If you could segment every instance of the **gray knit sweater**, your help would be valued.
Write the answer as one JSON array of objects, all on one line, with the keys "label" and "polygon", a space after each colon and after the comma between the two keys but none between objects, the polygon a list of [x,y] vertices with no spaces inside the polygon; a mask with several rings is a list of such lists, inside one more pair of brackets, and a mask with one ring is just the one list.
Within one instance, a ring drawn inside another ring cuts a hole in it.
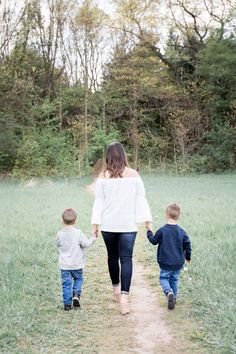
[{"label": "gray knit sweater", "polygon": [[85,254],[84,249],[92,245],[92,243],[96,240],[95,236],[89,239],[83,234],[81,230],[75,227],[69,228],[64,228],[58,232],[57,237],[57,241],[56,241],[59,254],[59,268],[63,270],[71,270],[80,269],[84,267],[85,263]]}]

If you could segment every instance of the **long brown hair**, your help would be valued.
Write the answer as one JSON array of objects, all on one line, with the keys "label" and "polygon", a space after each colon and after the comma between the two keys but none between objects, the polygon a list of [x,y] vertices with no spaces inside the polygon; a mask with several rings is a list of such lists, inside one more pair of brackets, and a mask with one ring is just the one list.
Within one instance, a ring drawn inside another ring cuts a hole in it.
[{"label": "long brown hair", "polygon": [[128,164],[127,158],[123,147],[121,143],[117,142],[112,142],[114,143],[109,144],[107,148],[105,159],[105,164],[106,162],[104,173],[107,171],[109,172],[110,178],[116,178],[121,177],[122,179],[122,174],[125,168]]}]

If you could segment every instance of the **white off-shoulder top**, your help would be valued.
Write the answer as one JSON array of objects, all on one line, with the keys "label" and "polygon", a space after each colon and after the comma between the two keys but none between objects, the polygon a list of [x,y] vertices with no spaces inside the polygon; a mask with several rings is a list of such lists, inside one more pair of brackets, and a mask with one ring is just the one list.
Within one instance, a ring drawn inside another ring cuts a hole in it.
[{"label": "white off-shoulder top", "polygon": [[145,196],[145,188],[142,180],[139,176],[137,177],[109,178],[98,178],[96,182],[95,193],[95,198],[92,215],[91,223],[94,224],[100,225],[101,231],[120,232],[128,232],[137,231],[137,224],[148,221],[152,221],[150,209]]}]

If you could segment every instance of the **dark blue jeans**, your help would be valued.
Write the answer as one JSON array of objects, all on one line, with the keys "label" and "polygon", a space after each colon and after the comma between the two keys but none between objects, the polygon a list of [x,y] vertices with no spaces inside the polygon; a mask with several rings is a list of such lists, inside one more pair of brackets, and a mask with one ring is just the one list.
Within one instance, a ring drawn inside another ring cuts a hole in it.
[{"label": "dark blue jeans", "polygon": [[80,269],[76,270],[61,270],[62,289],[63,297],[63,301],[64,305],[71,305],[72,303],[72,295],[78,294],[80,296],[81,294],[83,282],[83,269]]},{"label": "dark blue jeans", "polygon": [[177,298],[178,292],[178,280],[181,270],[172,270],[174,271],[169,270],[165,270],[160,268],[160,283],[164,293],[167,295],[169,291],[173,291],[175,299]]},{"label": "dark blue jeans", "polygon": [[132,275],[132,261],[133,249],[137,232],[127,232],[123,233],[113,232],[108,232],[102,231],[103,238],[107,249],[108,259],[108,264],[109,272],[112,283],[113,286],[117,286],[121,280],[121,293],[129,293]]}]

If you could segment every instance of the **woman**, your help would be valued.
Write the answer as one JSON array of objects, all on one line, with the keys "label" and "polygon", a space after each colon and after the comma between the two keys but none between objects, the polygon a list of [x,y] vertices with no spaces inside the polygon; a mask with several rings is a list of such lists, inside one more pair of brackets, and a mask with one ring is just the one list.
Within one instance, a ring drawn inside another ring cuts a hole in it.
[{"label": "woman", "polygon": [[137,223],[146,222],[146,228],[149,228],[152,219],[149,207],[145,197],[145,190],[142,180],[137,172],[129,167],[123,146],[118,142],[114,142],[108,146],[106,153],[106,165],[104,170],[99,176],[96,183],[95,195],[95,199],[93,207],[92,220],[93,227],[92,230],[93,234],[97,234],[99,226],[107,249],[109,272],[113,288],[113,296],[116,301],[121,303],[121,313],[125,314],[129,313],[129,308],[128,297],[130,288],[132,273],[132,259],[133,249],[137,232]]}]

